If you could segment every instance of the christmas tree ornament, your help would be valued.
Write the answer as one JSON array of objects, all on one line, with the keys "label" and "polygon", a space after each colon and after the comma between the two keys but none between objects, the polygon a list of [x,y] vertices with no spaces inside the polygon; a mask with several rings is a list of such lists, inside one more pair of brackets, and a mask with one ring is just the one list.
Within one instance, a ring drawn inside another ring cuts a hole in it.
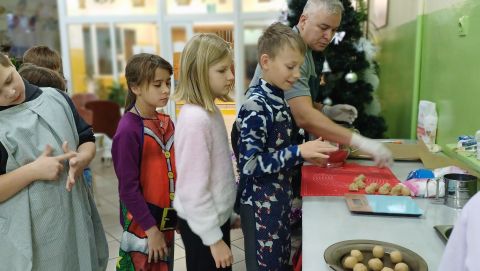
[{"label": "christmas tree ornament", "polygon": [[351,71],[349,72],[345,75],[345,80],[349,83],[351,84],[357,82],[358,78],[358,76],[355,72]]},{"label": "christmas tree ornament", "polygon": [[326,81],[326,73],[332,72],[331,71],[331,69],[327,60],[326,58],[323,63],[322,74],[320,80],[320,86],[325,86],[327,82]]},{"label": "christmas tree ornament", "polygon": [[322,73],[332,72],[330,71],[332,71],[326,58],[325,59],[323,63]]},{"label": "christmas tree ornament", "polygon": [[327,97],[323,100],[322,104],[327,105],[332,105],[333,102],[332,101],[329,97]]},{"label": "christmas tree ornament", "polygon": [[336,32],[333,38],[332,39],[333,43],[336,45],[337,45],[342,41],[346,34],[345,30],[340,32]]}]

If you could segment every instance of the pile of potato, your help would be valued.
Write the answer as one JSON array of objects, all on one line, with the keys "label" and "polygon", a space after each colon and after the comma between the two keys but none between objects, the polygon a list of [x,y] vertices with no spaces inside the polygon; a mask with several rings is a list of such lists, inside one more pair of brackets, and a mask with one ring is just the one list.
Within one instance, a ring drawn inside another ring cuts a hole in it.
[{"label": "pile of potato", "polygon": [[385,251],[383,247],[379,245],[373,246],[372,253],[373,257],[369,259],[367,263],[368,267],[364,264],[364,257],[363,253],[359,250],[351,250],[349,256],[343,258],[343,267],[355,271],[366,271],[370,270],[377,271],[409,271],[409,266],[403,262],[403,256],[401,252],[397,250],[390,252],[389,256],[391,263],[395,265],[393,269],[389,267],[385,267],[383,260],[385,256]]},{"label": "pile of potato", "polygon": [[391,185],[387,183],[381,186],[377,183],[374,182],[369,184],[368,187],[364,182],[366,178],[363,174],[357,176],[349,186],[349,191],[357,192],[361,189],[365,189],[365,194],[375,194],[378,190],[378,193],[382,195],[409,196],[412,194],[409,188],[401,184],[398,184],[391,188]]}]

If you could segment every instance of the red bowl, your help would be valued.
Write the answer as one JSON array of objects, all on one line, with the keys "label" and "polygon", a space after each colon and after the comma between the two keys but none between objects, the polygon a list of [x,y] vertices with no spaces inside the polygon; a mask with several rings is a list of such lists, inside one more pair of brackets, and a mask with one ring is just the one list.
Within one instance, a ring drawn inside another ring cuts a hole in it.
[{"label": "red bowl", "polygon": [[344,149],[340,149],[334,152],[329,153],[329,157],[326,162],[326,167],[338,167],[342,166],[345,162],[349,155],[349,149],[347,148],[342,148]]}]

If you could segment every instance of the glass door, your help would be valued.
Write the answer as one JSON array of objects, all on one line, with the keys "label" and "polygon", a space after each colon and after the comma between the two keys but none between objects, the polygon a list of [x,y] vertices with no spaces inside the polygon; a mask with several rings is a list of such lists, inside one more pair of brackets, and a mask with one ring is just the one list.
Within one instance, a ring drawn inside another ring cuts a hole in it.
[{"label": "glass door", "polygon": [[[168,55],[162,56],[166,59],[172,64],[173,68],[172,93],[172,97],[179,78],[180,60],[181,54],[185,45],[189,39],[193,36],[193,28],[191,23],[170,23],[167,27],[166,36],[167,40],[166,47],[166,52],[169,52]],[[183,102],[178,102],[171,99],[168,104],[166,110],[171,117],[175,120],[180,108],[183,104]]]}]

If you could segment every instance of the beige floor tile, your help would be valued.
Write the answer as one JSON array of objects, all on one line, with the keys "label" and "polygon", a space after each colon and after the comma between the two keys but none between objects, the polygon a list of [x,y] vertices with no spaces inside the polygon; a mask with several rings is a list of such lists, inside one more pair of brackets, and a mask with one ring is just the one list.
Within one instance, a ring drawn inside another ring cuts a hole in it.
[{"label": "beige floor tile", "polygon": [[232,231],[231,229],[230,236],[230,240],[233,241],[237,240],[241,238],[243,238],[243,233],[241,229],[233,229]]},{"label": "beige floor tile", "polygon": [[180,246],[183,250],[185,248],[183,242],[184,241],[180,238],[175,240],[176,245]]},{"label": "beige floor tile", "polygon": [[115,240],[108,242],[109,255],[109,259],[114,259],[118,257],[120,244],[119,241]]},{"label": "beige floor tile", "polygon": [[246,271],[246,266],[245,261],[239,261],[241,262],[234,263],[232,267],[232,271]]},{"label": "beige floor tile", "polygon": [[[115,270],[116,260],[118,256],[119,242],[123,231],[119,223],[119,213],[118,182],[112,166],[106,166],[101,164],[92,166],[95,182],[95,199],[102,221],[104,229],[106,233],[109,249],[109,260],[107,268],[108,271]],[[232,267],[233,271],[245,271],[243,236],[241,229],[236,229],[231,231],[232,252],[236,263]],[[184,245],[179,234],[175,234],[175,251],[174,260],[174,271],[185,271],[186,269]],[[229,122],[227,129],[231,129],[232,118]]]},{"label": "beige floor tile", "polygon": [[175,261],[177,260],[185,257],[185,251],[182,246],[181,248],[179,245],[175,245],[174,255],[174,259]]},{"label": "beige floor tile", "polygon": [[107,213],[109,214],[101,214],[101,216],[102,224],[104,228],[107,227],[117,225],[119,224],[119,215],[117,214],[111,214]]},{"label": "beige floor tile", "polygon": [[180,239],[181,241],[181,235],[176,232],[175,233],[175,240],[179,240]]},{"label": "beige floor tile", "polygon": [[186,271],[187,269],[186,270],[186,265],[185,258],[180,258],[182,259],[175,260],[174,263],[174,271]]},{"label": "beige floor tile", "polygon": [[232,253],[234,258],[234,263],[240,262],[244,260],[245,260],[245,256],[244,251],[240,249],[235,246],[231,246]]},{"label": "beige floor tile", "polygon": [[244,247],[244,238],[239,238],[241,239],[238,239],[234,241],[231,242],[232,245],[242,250],[246,249]]},{"label": "beige floor tile", "polygon": [[104,230],[110,235],[118,241],[120,241],[123,231],[123,230],[119,223],[115,224],[117,225],[104,226]]},{"label": "beige floor tile", "polygon": [[106,270],[107,271],[115,271],[116,269],[116,264],[117,260],[115,257],[114,259],[110,259],[108,262],[108,264]]},{"label": "beige floor tile", "polygon": [[107,232],[105,230],[105,234],[107,242],[113,241],[116,240],[114,237]]}]

